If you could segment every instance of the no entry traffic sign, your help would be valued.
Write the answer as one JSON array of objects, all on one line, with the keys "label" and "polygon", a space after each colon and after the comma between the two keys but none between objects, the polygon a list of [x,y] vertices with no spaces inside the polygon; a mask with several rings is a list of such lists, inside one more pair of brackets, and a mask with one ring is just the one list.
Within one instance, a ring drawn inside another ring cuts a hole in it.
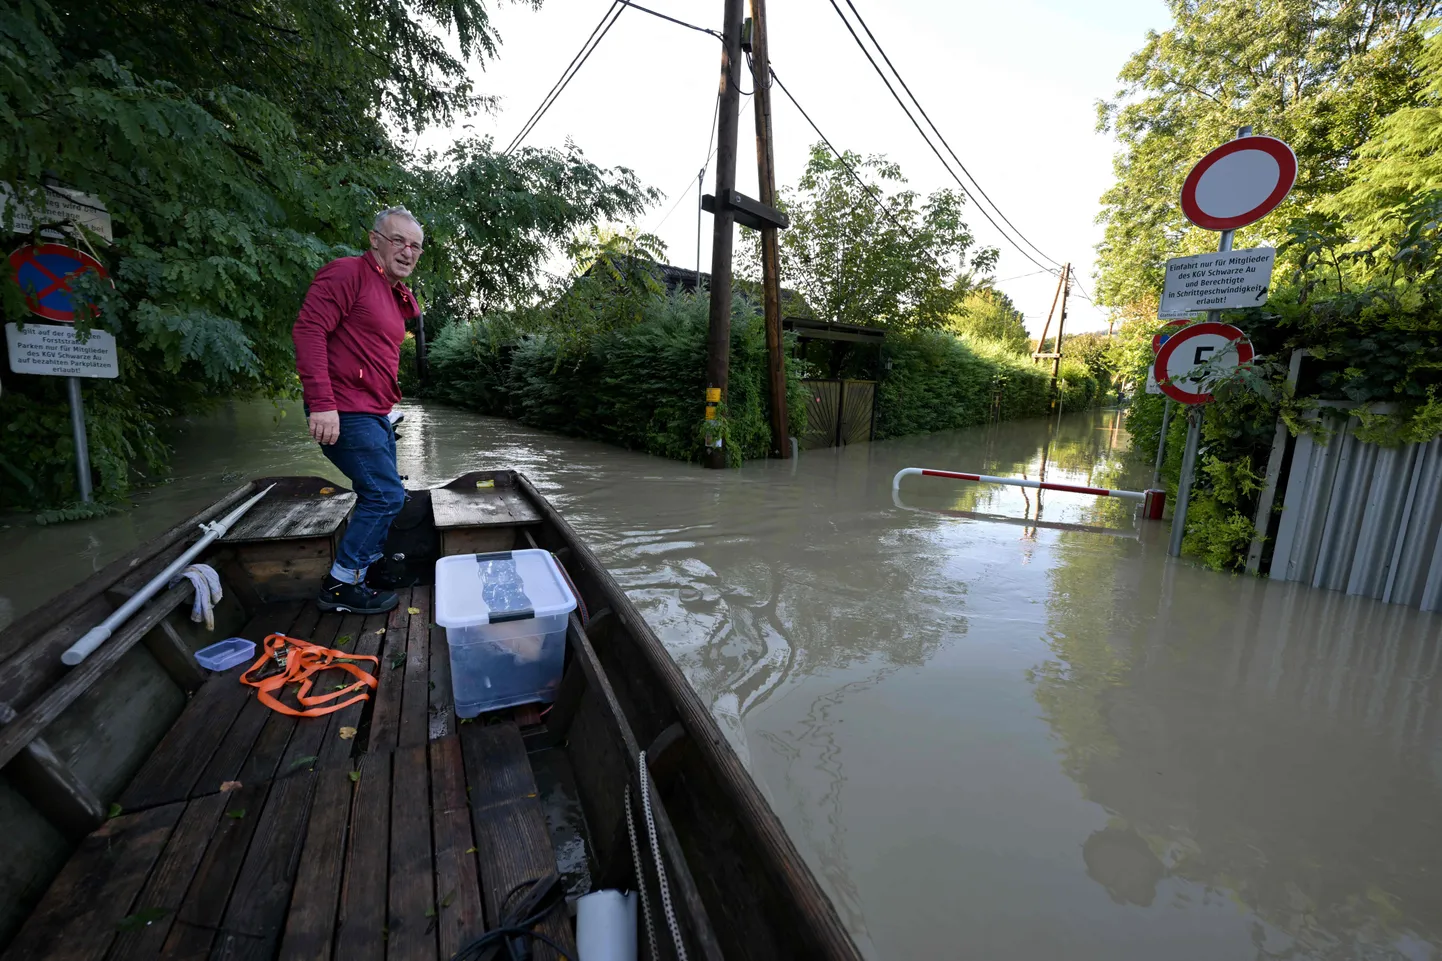
[{"label": "no entry traffic sign", "polygon": [[104,266],[88,254],[61,244],[48,243],[21,247],[8,255],[11,271],[24,296],[28,310],[44,319],[60,322],[73,322],[76,317],[71,284],[78,275],[91,270],[104,279],[108,276]]},{"label": "no entry traffic sign", "polygon": [[1184,182],[1181,193],[1182,210],[1189,221],[1206,229],[1221,231],[1236,229],[1255,222],[1277,207],[1286,197],[1296,180],[1297,162],[1294,152],[1286,143],[1275,138],[1260,136],[1245,136],[1225,143],[1207,154],[1191,171]]},{"label": "no entry traffic sign", "polygon": [[1232,368],[1252,361],[1254,351],[1244,332],[1232,325],[1210,321],[1190,326],[1170,336],[1157,353],[1153,374],[1164,394],[1183,404],[1205,404],[1213,399],[1205,380],[1188,377],[1195,367],[1214,361],[1224,368]]}]

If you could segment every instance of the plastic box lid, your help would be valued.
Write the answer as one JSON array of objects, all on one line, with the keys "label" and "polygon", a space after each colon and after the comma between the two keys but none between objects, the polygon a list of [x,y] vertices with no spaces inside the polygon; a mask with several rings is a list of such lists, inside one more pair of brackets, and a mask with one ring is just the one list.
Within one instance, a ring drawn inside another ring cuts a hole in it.
[{"label": "plastic box lid", "polygon": [[566,614],[575,609],[576,601],[553,557],[545,550],[524,550],[449,556],[437,560],[435,576],[435,623],[441,627],[458,628]]}]

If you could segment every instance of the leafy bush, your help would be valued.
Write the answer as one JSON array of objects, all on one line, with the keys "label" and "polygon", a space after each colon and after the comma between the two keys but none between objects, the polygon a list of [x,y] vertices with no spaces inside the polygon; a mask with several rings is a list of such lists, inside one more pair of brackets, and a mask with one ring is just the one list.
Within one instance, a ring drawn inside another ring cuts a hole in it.
[{"label": "leafy bush", "polygon": [[[596,332],[582,346],[554,335],[543,317],[504,315],[453,324],[441,331],[430,351],[431,384],[425,394],[479,412],[516,418],[525,424],[682,460],[698,460],[704,452],[701,413],[705,382],[708,305],[705,297],[687,293],[653,296],[639,303],[639,315],[610,326],[604,318],[594,322]],[[753,304],[738,296],[733,305],[730,367],[727,403],[720,425],[731,464],[766,455],[771,441],[764,324]],[[789,369],[792,433],[799,434],[805,423],[802,391],[796,371]]]},{"label": "leafy bush", "polygon": [[[877,437],[883,438],[961,428],[988,422],[998,401],[1000,419],[1042,416],[1051,411],[1050,368],[1014,353],[1006,345],[990,341],[968,341],[943,332],[928,331],[888,335],[886,352],[892,366],[878,386]],[[1079,362],[1064,358],[1061,371],[1063,409],[1074,410],[1090,406],[1100,398],[1100,385]]]}]

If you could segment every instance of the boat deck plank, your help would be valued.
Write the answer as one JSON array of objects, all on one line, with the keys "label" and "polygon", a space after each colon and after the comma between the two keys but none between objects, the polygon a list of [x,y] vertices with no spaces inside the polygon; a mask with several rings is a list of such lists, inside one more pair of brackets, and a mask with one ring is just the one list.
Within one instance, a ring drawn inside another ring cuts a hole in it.
[{"label": "boat deck plank", "polygon": [[474,490],[439,488],[431,491],[432,512],[437,530],[535,524],[540,522],[540,516],[518,491],[513,489],[496,487]]},{"label": "boat deck plank", "polygon": [[[136,959],[209,957],[215,959],[395,959],[442,961],[482,933],[517,886],[555,870],[555,857],[517,726],[504,722],[480,726],[472,750],[463,750],[462,735],[363,758],[358,769],[321,769],[114,818],[91,836],[57,880],[3,959]],[[470,791],[488,798],[487,804],[467,806],[467,771],[466,762],[525,766],[525,771],[494,771]],[[538,928],[565,947],[574,945],[570,923],[559,909]],[[552,949],[536,944],[537,961],[556,958]]]},{"label": "boat deck plank", "polygon": [[[179,717],[117,801],[125,811],[133,811],[216,792],[223,777],[213,783],[201,781],[212,761],[225,745],[234,723],[245,710],[252,689],[239,684],[238,679],[245,666],[212,676],[192,697]],[[259,644],[269,633],[286,633],[301,615],[302,605],[297,602],[284,602],[261,609],[238,635]]]},{"label": "boat deck plank", "polygon": [[229,543],[287,540],[328,536],[338,531],[347,518],[357,499],[356,493],[328,486],[311,489],[308,484],[291,491],[274,491],[248,511],[227,533],[222,540]]}]

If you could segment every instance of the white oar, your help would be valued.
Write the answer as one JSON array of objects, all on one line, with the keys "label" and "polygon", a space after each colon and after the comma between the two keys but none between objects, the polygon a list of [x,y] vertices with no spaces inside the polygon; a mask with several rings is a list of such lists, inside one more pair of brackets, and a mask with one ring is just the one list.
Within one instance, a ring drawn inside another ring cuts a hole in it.
[{"label": "white oar", "polygon": [[222,537],[243,515],[276,485],[272,484],[242,504],[221,520],[201,524],[200,529],[205,532],[199,541],[157,575],[100,624],[88,632],[62,654],[62,662],[68,666],[79,665],[91,654],[143,605],[163,588],[212,543]]}]

